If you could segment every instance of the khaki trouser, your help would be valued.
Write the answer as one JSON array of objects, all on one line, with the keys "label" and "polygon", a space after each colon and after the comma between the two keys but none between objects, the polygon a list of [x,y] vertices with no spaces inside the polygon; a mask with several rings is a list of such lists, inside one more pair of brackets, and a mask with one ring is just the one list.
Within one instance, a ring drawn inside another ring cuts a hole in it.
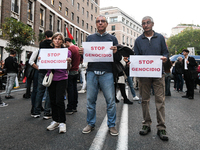
[{"label": "khaki trouser", "polygon": [[166,76],[162,75],[162,78],[139,78],[139,86],[140,94],[142,97],[142,106],[143,116],[144,122],[143,120],[143,125],[150,126],[152,122],[151,119],[149,111],[150,91],[151,89],[151,84],[153,85],[155,96],[155,100],[157,119],[157,124],[158,122],[157,128],[158,130],[162,130],[166,129],[165,122],[165,77]]}]

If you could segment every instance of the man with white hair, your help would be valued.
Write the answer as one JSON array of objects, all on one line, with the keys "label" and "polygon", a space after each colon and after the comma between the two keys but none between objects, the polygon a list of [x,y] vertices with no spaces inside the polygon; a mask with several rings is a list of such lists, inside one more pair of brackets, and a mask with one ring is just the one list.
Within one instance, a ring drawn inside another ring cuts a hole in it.
[{"label": "man with white hair", "polygon": [[[153,85],[155,96],[155,101],[157,117],[157,133],[161,140],[165,140],[166,141],[168,140],[168,136],[166,135],[165,116],[165,78],[164,71],[162,71],[162,77],[160,78],[139,78],[139,89],[142,97],[142,101],[143,119],[144,119],[143,124],[142,130],[138,133],[141,135],[147,135],[151,130],[150,126],[151,126],[152,121],[150,116],[149,109],[150,93],[151,85]],[[142,19],[142,28],[143,26],[144,33],[137,38],[135,42],[134,51],[136,55],[158,55],[162,56],[161,59],[165,63],[167,59],[169,54],[165,41],[164,37],[160,34],[157,33],[152,29],[154,25],[154,22],[152,18],[153,17],[147,16]]]}]

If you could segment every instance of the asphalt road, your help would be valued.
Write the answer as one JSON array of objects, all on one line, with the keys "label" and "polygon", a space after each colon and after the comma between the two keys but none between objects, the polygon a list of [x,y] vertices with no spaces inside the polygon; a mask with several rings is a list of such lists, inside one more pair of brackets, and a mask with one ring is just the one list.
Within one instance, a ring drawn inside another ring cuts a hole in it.
[{"label": "asphalt road", "polygon": [[[161,141],[157,135],[156,122],[156,113],[154,100],[155,96],[151,96],[150,106],[150,110],[153,123],[151,127],[152,131],[146,136],[140,136],[139,132],[142,126],[142,112],[140,104],[136,101],[131,105],[123,104],[123,101],[117,104],[117,117],[116,126],[119,131],[119,136],[115,137],[111,136],[108,132],[108,129],[106,123],[106,104],[102,92],[99,92],[97,103],[97,117],[95,130],[88,134],[82,134],[82,129],[87,125],[86,120],[87,111],[86,110],[86,94],[79,94],[78,112],[71,115],[67,115],[67,122],[66,120],[67,132],[64,134],[59,134],[57,129],[53,131],[47,131],[46,128],[52,120],[42,120],[43,112],[41,117],[36,119],[31,117],[30,114],[31,103],[30,99],[23,99],[22,96],[25,92],[23,86],[25,85],[21,85],[20,89],[13,90],[12,95],[16,98],[8,100],[4,98],[5,94],[1,93],[3,100],[10,105],[8,107],[0,108],[0,150],[47,150],[86,150],[91,149],[98,150],[96,149],[109,150],[126,150],[124,149],[134,150],[196,150],[200,149],[200,95],[199,90],[195,90],[195,96],[194,100],[184,99],[180,97],[185,93],[176,93],[172,87],[173,82],[171,85],[171,90],[172,96],[166,97],[166,121],[167,131],[169,138],[168,142]],[[132,99],[132,97],[128,89],[129,99]],[[136,92],[138,96],[138,91],[136,91]],[[80,85],[78,85],[79,89]]]}]

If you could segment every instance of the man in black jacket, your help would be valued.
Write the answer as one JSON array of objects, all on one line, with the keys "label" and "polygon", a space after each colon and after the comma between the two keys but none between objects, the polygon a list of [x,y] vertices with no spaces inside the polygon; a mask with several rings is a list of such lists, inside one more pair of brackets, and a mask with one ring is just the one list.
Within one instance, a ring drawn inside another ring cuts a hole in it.
[{"label": "man in black jacket", "polygon": [[197,64],[194,58],[193,57],[189,57],[188,54],[189,54],[189,50],[185,49],[182,51],[184,56],[185,56],[183,60],[183,70],[184,78],[186,85],[187,91],[185,96],[182,96],[182,98],[194,99],[194,85],[195,73],[196,69],[195,71],[195,66],[197,66]]},{"label": "man in black jacket", "polygon": [[18,65],[16,57],[15,59],[16,55],[16,51],[14,50],[10,50],[10,55],[5,59],[5,63],[4,68],[6,68],[7,74],[7,79],[6,90],[6,94],[5,98],[8,99],[12,98],[14,97],[10,95],[12,89],[15,82],[15,79],[17,75],[18,71]]},{"label": "man in black jacket", "polygon": [[[50,109],[51,111],[49,96],[48,89],[46,89],[46,87],[42,85],[42,82],[44,77],[47,72],[47,70],[45,69],[41,69],[39,70],[38,68],[37,61],[35,64],[35,58],[36,60],[39,52],[40,51],[35,51],[32,55],[29,61],[30,66],[31,65],[37,70],[40,72],[36,71],[37,75],[35,77],[34,75],[33,84],[33,91],[31,97],[32,103],[32,107],[34,107],[33,111],[31,115],[31,116],[35,118],[39,118],[40,116],[42,105],[42,100],[45,92],[46,90],[46,98],[45,103],[44,114],[43,118],[45,119],[49,119],[51,118]],[[53,32],[49,30],[45,31],[45,40],[42,41],[39,46],[40,49],[45,48],[53,48],[50,44],[52,43],[51,39],[53,35]]]}]

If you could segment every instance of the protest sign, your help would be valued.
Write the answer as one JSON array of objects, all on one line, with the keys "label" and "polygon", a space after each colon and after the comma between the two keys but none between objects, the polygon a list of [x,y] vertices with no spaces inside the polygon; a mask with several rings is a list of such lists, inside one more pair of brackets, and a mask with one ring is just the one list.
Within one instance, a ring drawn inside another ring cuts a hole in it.
[{"label": "protest sign", "polygon": [[110,49],[113,44],[112,42],[83,42],[82,45],[84,49],[83,60],[85,62],[113,62],[113,50]]},{"label": "protest sign", "polygon": [[161,57],[163,56],[158,56],[144,55],[140,56],[136,55],[132,56],[134,55],[130,56],[130,68],[129,68],[131,78],[132,77],[146,77],[157,78],[161,78],[162,72],[162,62]]},{"label": "protest sign", "polygon": [[39,55],[40,59],[38,63],[39,69],[67,69],[67,62],[66,60],[68,56],[68,49],[66,48],[55,48],[57,49],[53,48],[55,49],[41,49]]}]

